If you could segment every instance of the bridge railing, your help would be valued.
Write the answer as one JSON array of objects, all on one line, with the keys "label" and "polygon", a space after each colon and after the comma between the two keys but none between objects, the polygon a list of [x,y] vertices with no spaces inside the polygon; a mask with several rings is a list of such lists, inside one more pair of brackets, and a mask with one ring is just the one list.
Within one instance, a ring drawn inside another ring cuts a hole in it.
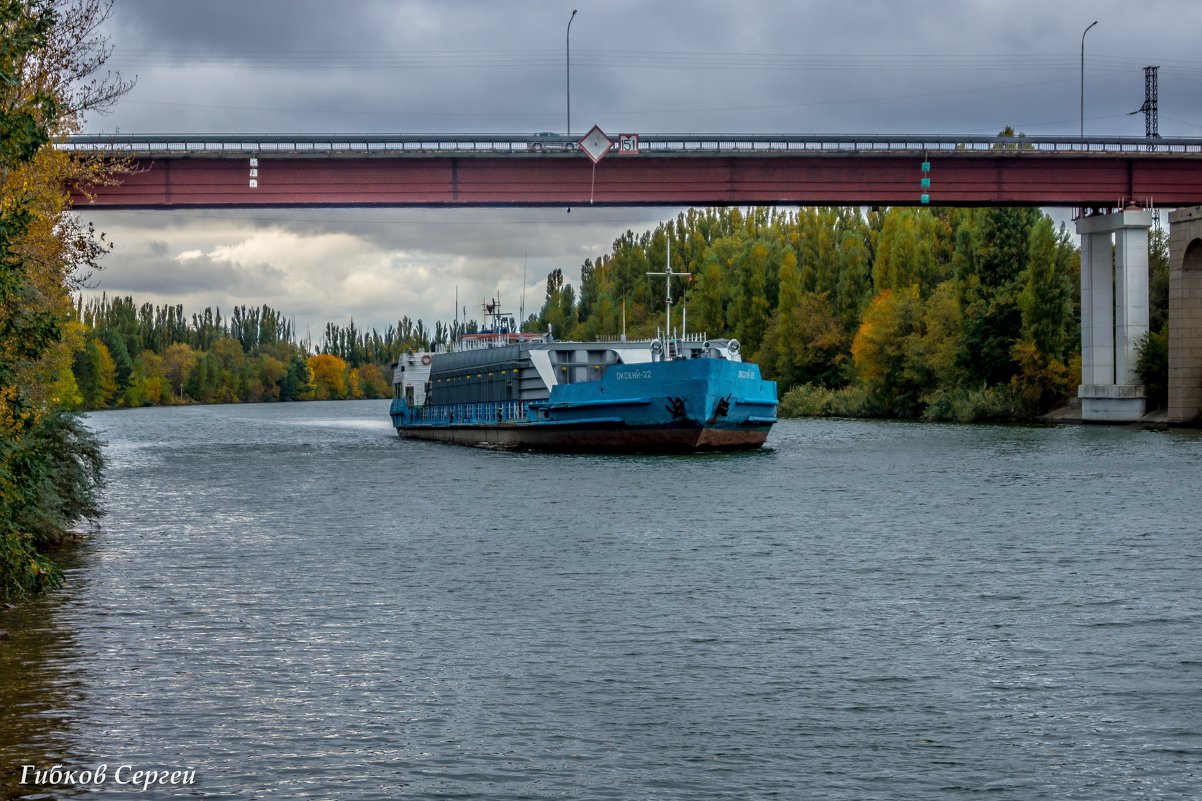
[{"label": "bridge railing", "polygon": [[[526,154],[554,157],[575,157],[576,138],[562,135],[488,134],[83,134],[65,137],[57,146],[73,152],[115,153],[132,156],[295,156],[462,154],[471,155]],[[638,134],[638,154],[735,155],[809,153],[995,153],[1000,152],[1078,155],[1168,154],[1202,156],[1202,138],[1179,138],[1042,136],[889,135],[861,134],[786,135],[782,134]]]}]

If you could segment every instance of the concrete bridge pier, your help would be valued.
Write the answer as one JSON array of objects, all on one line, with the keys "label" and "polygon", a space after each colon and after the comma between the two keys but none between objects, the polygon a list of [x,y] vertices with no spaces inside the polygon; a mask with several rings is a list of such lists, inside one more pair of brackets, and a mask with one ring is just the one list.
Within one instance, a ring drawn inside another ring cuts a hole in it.
[{"label": "concrete bridge pier", "polygon": [[1170,213],[1169,251],[1168,394],[1168,422],[1185,423],[1196,421],[1202,414],[1202,207],[1180,208]]},{"label": "concrete bridge pier", "polygon": [[1152,223],[1152,213],[1147,210],[1130,209],[1080,217],[1075,226],[1081,237],[1081,308],[1082,376],[1078,392],[1082,407],[1082,420],[1109,422],[1136,421],[1146,413],[1146,395],[1136,371],[1137,346],[1149,327],[1148,276],[1148,231]]}]

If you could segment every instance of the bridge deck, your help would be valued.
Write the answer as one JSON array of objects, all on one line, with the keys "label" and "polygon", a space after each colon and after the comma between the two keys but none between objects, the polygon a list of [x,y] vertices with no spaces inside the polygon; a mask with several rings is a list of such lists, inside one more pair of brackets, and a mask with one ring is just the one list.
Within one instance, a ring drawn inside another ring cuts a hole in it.
[{"label": "bridge deck", "polygon": [[370,206],[746,205],[1016,205],[1111,207],[1132,203],[1169,207],[1202,204],[1202,139],[904,136],[641,136],[637,153],[609,153],[595,166],[568,138],[503,135],[159,135],[72,137],[59,145],[69,150],[130,159],[135,169],[119,186],[94,188],[90,200],[79,195],[76,202],[107,208]]}]

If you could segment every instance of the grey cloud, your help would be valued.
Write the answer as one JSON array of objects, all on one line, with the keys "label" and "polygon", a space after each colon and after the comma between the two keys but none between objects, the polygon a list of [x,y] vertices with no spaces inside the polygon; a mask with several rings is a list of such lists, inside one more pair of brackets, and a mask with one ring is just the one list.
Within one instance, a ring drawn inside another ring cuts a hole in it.
[{"label": "grey cloud", "polygon": [[[1164,63],[1165,116],[1175,107],[1182,122],[1164,119],[1164,126],[1201,130],[1194,114],[1202,89],[1193,44],[1194,5],[1184,2],[1156,4],[1154,14],[1120,3],[873,2],[849,4],[783,2],[654,4],[620,1],[582,9],[572,28],[574,129],[594,123],[637,131],[990,131],[1008,122],[1049,133],[1071,132],[1077,92],[1079,33],[1092,17],[1102,21],[1089,38],[1090,113],[1112,132],[1138,133],[1138,122],[1124,116],[1142,101],[1141,65]],[[529,2],[485,3],[408,3],[262,0],[254,3],[176,3],[118,0],[112,27],[118,65],[124,59],[142,78],[137,90],[111,120],[122,129],[228,130],[236,126],[266,130],[561,130],[564,125],[563,35],[571,6]],[[228,59],[197,64],[196,53]],[[169,54],[146,62],[146,49]],[[973,62],[949,61],[948,56],[976,57]]]},{"label": "grey cloud", "polygon": [[276,47],[288,42],[291,50],[318,59],[335,49],[361,46],[365,42],[382,42],[387,30],[379,24],[390,4],[382,1],[356,0],[353,5],[341,0],[202,0],[118,0],[114,5],[114,21],[126,34],[131,48],[184,57],[194,51],[245,55],[260,52],[265,46]]},{"label": "grey cloud", "polygon": [[183,262],[147,249],[143,254],[133,254],[118,260],[110,257],[102,270],[94,275],[92,282],[96,290],[111,294],[182,294],[218,290],[237,292],[249,289],[248,273],[228,263],[215,261],[203,255]]}]

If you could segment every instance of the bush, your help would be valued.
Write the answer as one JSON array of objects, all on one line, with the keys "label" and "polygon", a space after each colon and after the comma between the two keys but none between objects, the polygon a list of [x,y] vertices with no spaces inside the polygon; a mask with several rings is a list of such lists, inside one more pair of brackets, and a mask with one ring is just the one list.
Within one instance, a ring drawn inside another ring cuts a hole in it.
[{"label": "bush", "polygon": [[1010,379],[1010,388],[1014,396],[1031,415],[1046,413],[1057,406],[1064,404],[1074,392],[1080,373],[1079,356],[1072,359],[1066,364],[1057,359],[1049,357],[1039,351],[1034,343],[1026,340],[1020,340],[1014,345],[1013,356],[1019,372]]},{"label": "bush", "polygon": [[929,395],[921,419],[929,421],[966,422],[1001,421],[1012,421],[1028,419],[1034,416],[1034,411],[1018,391],[1004,385],[995,387],[940,389]]},{"label": "bush", "polygon": [[840,389],[832,389],[812,384],[802,384],[795,387],[787,392],[780,401],[778,411],[781,417],[851,417],[855,418],[876,416],[877,412],[872,405],[871,399],[867,391],[859,387],[851,386]]},{"label": "bush", "polygon": [[100,443],[75,414],[59,411],[47,415],[31,431],[24,443],[24,450],[37,455],[38,469],[30,475],[28,485],[36,502],[18,509],[14,519],[17,530],[29,535],[35,548],[42,550],[61,544],[69,535],[72,528],[85,519],[95,521],[102,515],[98,495],[102,480],[103,460]]},{"label": "bush", "polygon": [[62,578],[61,571],[47,558],[35,550],[30,538],[10,531],[0,532],[0,599],[7,601],[55,588],[61,584]]},{"label": "bush", "polygon": [[1167,332],[1148,332],[1137,345],[1137,372],[1144,386],[1150,408],[1160,408],[1167,405],[1168,354],[1168,343]]}]

